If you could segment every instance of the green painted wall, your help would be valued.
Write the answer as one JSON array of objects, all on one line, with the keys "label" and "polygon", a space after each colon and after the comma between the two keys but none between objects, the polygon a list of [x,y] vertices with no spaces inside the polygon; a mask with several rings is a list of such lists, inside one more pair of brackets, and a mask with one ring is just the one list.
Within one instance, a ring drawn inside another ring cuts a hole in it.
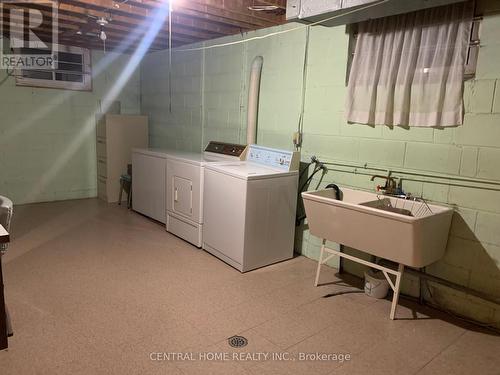
[{"label": "green painted wall", "polygon": [[[84,92],[38,88],[16,87],[14,77],[6,78],[6,70],[0,70],[0,81],[4,81],[0,88],[0,194],[10,197],[15,204],[92,197],[96,196],[95,115],[100,109],[100,101],[106,97],[110,89],[117,81],[129,60],[128,56],[108,53],[104,56],[101,51],[92,51],[93,81],[93,88],[91,92]],[[139,113],[140,109],[139,80],[140,81],[139,69],[127,80],[116,99],[121,102],[121,113]]]},{"label": "green painted wall", "polygon": [[184,150],[199,151],[201,147],[202,127],[202,78],[203,54],[199,52],[178,52],[173,55],[171,96],[172,100],[170,100],[168,61],[168,51],[155,52],[145,56],[141,65],[141,104],[142,114],[149,114],[150,128],[150,146]]},{"label": "green painted wall", "polygon": [[[500,181],[500,42],[500,16],[494,2],[485,1],[480,4],[485,13],[481,33],[481,45],[476,79],[466,82],[464,98],[466,112],[464,126],[442,130],[429,128],[374,127],[347,124],[344,118],[345,84],[348,39],[344,27],[328,28],[319,26],[311,27],[309,37],[306,28],[240,44],[194,52],[174,52],[172,113],[168,108],[167,52],[150,54],[142,66],[142,112],[150,114],[152,145],[198,150],[210,139],[238,142],[245,141],[247,87],[249,67],[254,56],[262,55],[264,59],[258,125],[258,144],[292,150],[292,135],[299,125],[301,103],[304,99],[304,114],[302,160],[307,161],[312,154],[324,161],[338,161],[391,169],[484,178]],[[500,192],[433,182],[429,179],[425,181],[413,181],[407,175],[403,185],[406,191],[431,201],[456,206],[446,257],[426,269],[430,273],[462,285],[500,297]],[[431,283],[432,297],[426,292],[426,298],[446,309],[500,326],[500,307]],[[332,182],[363,189],[373,189],[378,182],[370,182],[369,176],[356,174],[351,170],[346,172],[330,171],[320,180],[313,181],[310,189]],[[297,251],[316,260],[319,252],[319,241],[302,226],[297,233]],[[298,23],[209,42],[204,46],[233,41],[300,27]],[[403,285],[405,293],[418,295],[418,281],[406,275]],[[363,268],[346,261],[346,270],[362,275]],[[307,47],[306,87],[303,91],[304,59]]]}]

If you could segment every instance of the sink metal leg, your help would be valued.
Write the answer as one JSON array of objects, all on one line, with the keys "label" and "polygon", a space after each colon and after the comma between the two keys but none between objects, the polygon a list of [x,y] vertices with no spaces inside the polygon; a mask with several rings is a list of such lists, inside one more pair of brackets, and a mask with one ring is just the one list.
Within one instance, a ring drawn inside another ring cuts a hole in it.
[{"label": "sink metal leg", "polygon": [[[400,285],[402,277],[404,270],[404,265],[399,263],[398,267],[398,271],[396,275],[396,280],[394,285],[390,282],[389,282],[394,293],[393,294],[392,304],[391,306],[390,319],[393,320],[395,319],[396,310],[398,302],[400,291]],[[385,276],[388,277],[388,275]]]},{"label": "sink metal leg", "polygon": [[318,263],[315,281],[315,286],[318,286],[320,274],[321,266],[323,263],[323,258],[325,247],[326,240],[324,239],[323,238],[322,242],[319,259],[318,258]]},{"label": "sink metal leg", "polygon": [[[322,239],[322,244],[316,273],[315,286],[318,286],[321,268],[321,265],[329,261],[332,257],[337,256],[348,259],[363,265],[382,271],[394,293],[393,296],[390,314],[390,319],[394,321],[400,292],[401,281],[404,270],[404,265],[399,263],[397,271],[391,268],[353,256],[337,250],[331,249],[325,246],[326,244],[326,239]],[[392,274],[395,278],[395,283],[391,278]],[[328,254],[326,257],[324,253]]]}]

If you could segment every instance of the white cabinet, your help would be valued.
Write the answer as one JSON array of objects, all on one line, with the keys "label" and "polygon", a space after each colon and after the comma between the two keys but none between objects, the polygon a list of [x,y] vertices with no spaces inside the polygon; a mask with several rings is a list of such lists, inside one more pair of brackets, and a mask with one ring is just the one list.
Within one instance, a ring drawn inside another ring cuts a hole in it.
[{"label": "white cabinet", "polygon": [[132,187],[133,195],[132,206],[134,210],[144,215],[163,223],[166,223],[166,212],[165,208],[166,190],[166,154],[144,150],[134,149],[132,157],[132,177],[133,182]]},{"label": "white cabinet", "polygon": [[127,164],[131,163],[131,156],[132,148],[141,147],[147,147],[148,141],[148,120],[146,116],[101,114],[96,116],[97,127],[96,134],[97,174],[97,183],[98,197],[108,202],[117,202],[119,198],[120,184],[120,176],[127,172]]}]

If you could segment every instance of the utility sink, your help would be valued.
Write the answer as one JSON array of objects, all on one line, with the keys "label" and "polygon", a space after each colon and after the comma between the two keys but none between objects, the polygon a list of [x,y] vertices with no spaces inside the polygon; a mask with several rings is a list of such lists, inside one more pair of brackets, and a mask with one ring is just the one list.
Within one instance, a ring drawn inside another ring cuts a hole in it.
[{"label": "utility sink", "polygon": [[442,258],[445,252],[453,211],[453,209],[423,202],[387,196],[369,192],[345,188],[341,188],[341,200],[335,199],[335,190],[329,189],[302,193],[310,231],[315,236],[357,249],[373,255],[393,261],[411,267],[424,267]]}]

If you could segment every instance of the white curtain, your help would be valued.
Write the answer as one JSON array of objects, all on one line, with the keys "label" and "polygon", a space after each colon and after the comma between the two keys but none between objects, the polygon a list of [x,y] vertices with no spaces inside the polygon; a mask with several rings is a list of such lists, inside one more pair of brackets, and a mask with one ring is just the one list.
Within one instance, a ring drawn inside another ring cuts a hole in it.
[{"label": "white curtain", "polygon": [[348,122],[376,125],[378,124],[410,126],[455,126],[463,123],[463,79],[473,14],[473,10],[470,1],[384,18],[370,20],[359,24],[358,37],[349,78],[346,112]]}]

